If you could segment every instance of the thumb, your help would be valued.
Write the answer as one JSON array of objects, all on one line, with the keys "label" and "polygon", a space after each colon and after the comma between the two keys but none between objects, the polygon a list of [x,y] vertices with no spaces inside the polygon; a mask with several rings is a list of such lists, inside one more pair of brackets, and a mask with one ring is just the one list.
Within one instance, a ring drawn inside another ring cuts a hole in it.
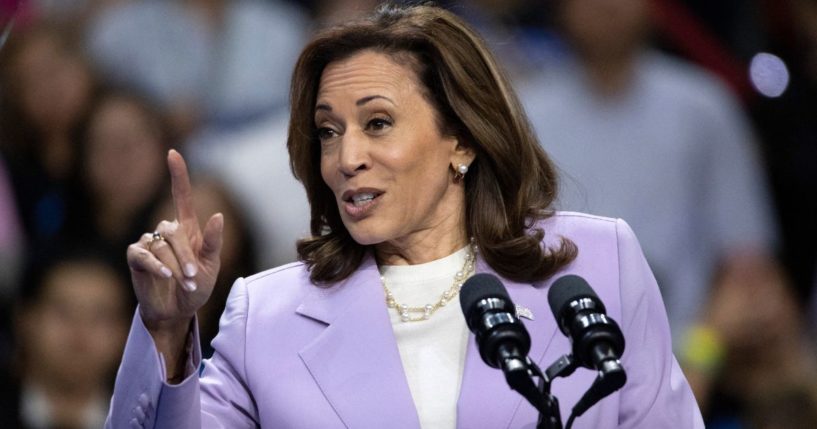
[{"label": "thumb", "polygon": [[220,252],[222,247],[224,219],[222,213],[216,213],[208,220],[203,230],[203,241],[199,256],[204,261],[210,263],[218,261]]}]

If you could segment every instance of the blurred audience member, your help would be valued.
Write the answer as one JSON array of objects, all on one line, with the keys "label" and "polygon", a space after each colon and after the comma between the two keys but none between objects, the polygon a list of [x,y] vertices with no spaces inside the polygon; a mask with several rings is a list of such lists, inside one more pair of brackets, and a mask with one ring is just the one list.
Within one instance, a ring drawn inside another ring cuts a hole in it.
[{"label": "blurred audience member", "polygon": [[[719,82],[691,65],[647,49],[647,0],[560,0],[560,23],[573,54],[523,90],[530,116],[542,144],[564,173],[560,207],[627,219],[640,238],[641,243],[662,288],[676,342],[697,316],[707,296],[711,277],[719,260],[735,265],[727,269],[750,268],[755,256],[768,261],[775,249],[775,231],[761,169],[757,159],[750,127],[739,106]],[[755,255],[740,259],[732,255]]]},{"label": "blurred audience member", "polygon": [[71,197],[71,178],[75,172],[76,150],[72,135],[92,96],[95,82],[88,65],[80,52],[72,33],[68,30],[45,23],[37,23],[11,36],[0,55],[0,148],[9,169],[18,209],[29,242],[41,243],[49,241],[61,233],[65,226],[68,201]]},{"label": "blurred audience member", "polygon": [[72,0],[68,1],[64,0],[16,0],[21,3],[25,3],[31,12],[36,16],[43,18],[60,22],[70,22],[80,25],[84,25],[88,20],[108,7],[131,0]]},{"label": "blurred audience member", "polygon": [[553,56],[559,54],[558,38],[552,28],[553,2],[543,2],[539,0],[474,0],[467,2],[450,0],[441,2],[452,11],[460,15],[476,27],[497,55],[512,80],[526,79],[531,74],[535,75],[553,60]]},{"label": "blurred audience member", "polygon": [[[256,235],[258,246],[258,268],[272,267],[295,261],[297,257],[295,241],[309,235],[309,225],[310,213],[304,188],[294,177],[290,168],[286,144],[288,115],[277,115],[257,124],[233,130],[211,130],[190,144],[191,158],[196,167],[209,172],[224,182],[241,206],[245,208],[249,225]],[[260,199],[258,195],[269,195]]]},{"label": "blurred audience member", "polygon": [[[775,194],[784,248],[784,259],[797,289],[799,298],[807,301],[814,292],[813,287],[817,263],[817,184],[817,78],[817,0],[793,0],[788,2],[769,2],[769,11],[789,10],[780,19],[770,24],[770,40],[769,51],[778,54],[788,67],[789,77],[788,86],[780,97],[773,98],[759,97],[755,106],[755,118],[764,143],[764,153],[768,163],[772,188]],[[782,78],[779,72],[765,76],[778,81]],[[789,8],[781,8],[787,4]]]},{"label": "blurred audience member", "polygon": [[127,283],[106,257],[91,251],[75,250],[47,260],[35,260],[21,291],[14,317],[17,348],[14,370],[2,384],[0,410],[0,426],[7,428],[54,428],[89,429],[102,427],[108,407],[111,381],[127,335],[127,321],[131,311]]},{"label": "blurred audience member", "polygon": [[795,299],[778,266],[767,260],[732,254],[731,258],[750,258],[753,263],[740,270],[728,269],[736,265],[727,260],[716,278],[705,316],[700,324],[689,331],[684,349],[685,372],[701,407],[707,418],[707,428],[817,428],[817,363],[813,338],[806,327],[802,309]]},{"label": "blurred audience member", "polygon": [[231,125],[248,121],[286,105],[288,81],[295,58],[304,40],[307,23],[300,11],[280,1],[179,0],[147,0],[126,3],[110,8],[98,16],[90,25],[88,42],[92,57],[102,70],[117,82],[137,87],[171,109],[174,128],[183,136],[191,134],[201,122]]},{"label": "blurred audience member", "polygon": [[[193,190],[193,197],[196,213],[199,219],[206,220],[214,213],[222,213],[225,219],[221,255],[221,269],[210,299],[197,313],[199,323],[201,347],[203,356],[208,357],[213,353],[210,343],[218,331],[218,324],[225,307],[227,297],[234,280],[240,277],[245,277],[257,272],[255,245],[243,212],[220,182],[202,177],[196,178]],[[166,195],[156,212],[152,216],[152,225],[156,226],[161,219],[171,219],[175,217],[173,201],[170,195]]]},{"label": "blurred audience member", "polygon": [[326,27],[353,20],[366,15],[378,5],[383,0],[314,0],[312,5],[314,10],[315,20],[319,28]]},{"label": "blurred audience member", "polygon": [[73,239],[94,238],[113,252],[120,252],[147,227],[146,223],[168,181],[163,159],[171,145],[170,136],[161,111],[136,94],[123,91],[103,92],[94,100],[78,135],[80,142],[79,160],[82,194],[75,203],[69,225],[69,233]]}]

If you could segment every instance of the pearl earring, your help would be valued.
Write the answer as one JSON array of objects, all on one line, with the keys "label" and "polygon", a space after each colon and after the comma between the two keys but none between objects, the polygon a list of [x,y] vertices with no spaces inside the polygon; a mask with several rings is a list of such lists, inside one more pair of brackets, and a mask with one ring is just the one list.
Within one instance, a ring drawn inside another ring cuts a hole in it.
[{"label": "pearl earring", "polygon": [[456,171],[454,175],[454,182],[458,182],[464,179],[465,175],[468,171],[468,166],[464,164],[458,164],[457,168],[456,166]]}]

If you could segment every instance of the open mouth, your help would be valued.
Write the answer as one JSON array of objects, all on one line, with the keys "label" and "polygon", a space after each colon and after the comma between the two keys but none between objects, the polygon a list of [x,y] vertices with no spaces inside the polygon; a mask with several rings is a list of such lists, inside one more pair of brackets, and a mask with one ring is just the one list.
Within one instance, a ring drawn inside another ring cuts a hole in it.
[{"label": "open mouth", "polygon": [[350,200],[354,206],[359,207],[365,206],[368,203],[374,200],[378,195],[372,192],[368,192],[364,193],[355,194]]},{"label": "open mouth", "polygon": [[343,194],[342,199],[344,203],[344,208],[347,214],[353,217],[360,217],[366,215],[372,208],[384,192],[371,189],[360,190],[352,191],[348,191]]},{"label": "open mouth", "polygon": [[360,189],[356,190],[351,190],[344,192],[341,198],[344,202],[352,204],[356,206],[363,206],[379,197],[383,192],[378,190],[372,189]]}]

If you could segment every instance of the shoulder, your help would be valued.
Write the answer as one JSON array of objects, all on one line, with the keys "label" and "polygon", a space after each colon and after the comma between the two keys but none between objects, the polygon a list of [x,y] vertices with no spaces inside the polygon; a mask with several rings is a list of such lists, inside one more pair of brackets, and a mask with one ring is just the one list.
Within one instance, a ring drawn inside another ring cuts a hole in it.
[{"label": "shoulder", "polygon": [[577,212],[557,211],[551,216],[536,223],[534,227],[544,231],[543,247],[554,248],[559,246],[562,240],[568,240],[575,244],[578,250],[578,256],[566,269],[572,272],[590,272],[603,273],[613,278],[617,278],[619,269],[622,268],[621,253],[632,249],[640,253],[641,249],[635,234],[627,222],[619,218],[613,218]]},{"label": "shoulder", "polygon": [[297,300],[303,297],[314,286],[310,280],[308,268],[303,262],[294,262],[263,271],[239,280],[246,291],[247,295],[251,297],[255,300],[262,299],[266,299],[274,296],[276,301],[284,301]]},{"label": "shoulder", "polygon": [[590,243],[611,240],[615,241],[618,229],[622,226],[629,228],[623,220],[619,219],[578,212],[558,211],[551,216],[536,223],[534,227],[542,229],[545,233],[544,244],[549,247],[557,244],[561,238],[566,238],[577,244],[586,242]]},{"label": "shoulder", "polygon": [[556,212],[550,217],[536,223],[534,227],[544,230],[543,246],[557,249],[562,239],[570,240],[578,249],[577,258],[552,277],[549,281],[567,274],[574,274],[585,278],[594,288],[608,306],[613,317],[620,317],[621,279],[628,272],[634,269],[641,269],[646,262],[635,234],[625,220],[575,212]]}]

